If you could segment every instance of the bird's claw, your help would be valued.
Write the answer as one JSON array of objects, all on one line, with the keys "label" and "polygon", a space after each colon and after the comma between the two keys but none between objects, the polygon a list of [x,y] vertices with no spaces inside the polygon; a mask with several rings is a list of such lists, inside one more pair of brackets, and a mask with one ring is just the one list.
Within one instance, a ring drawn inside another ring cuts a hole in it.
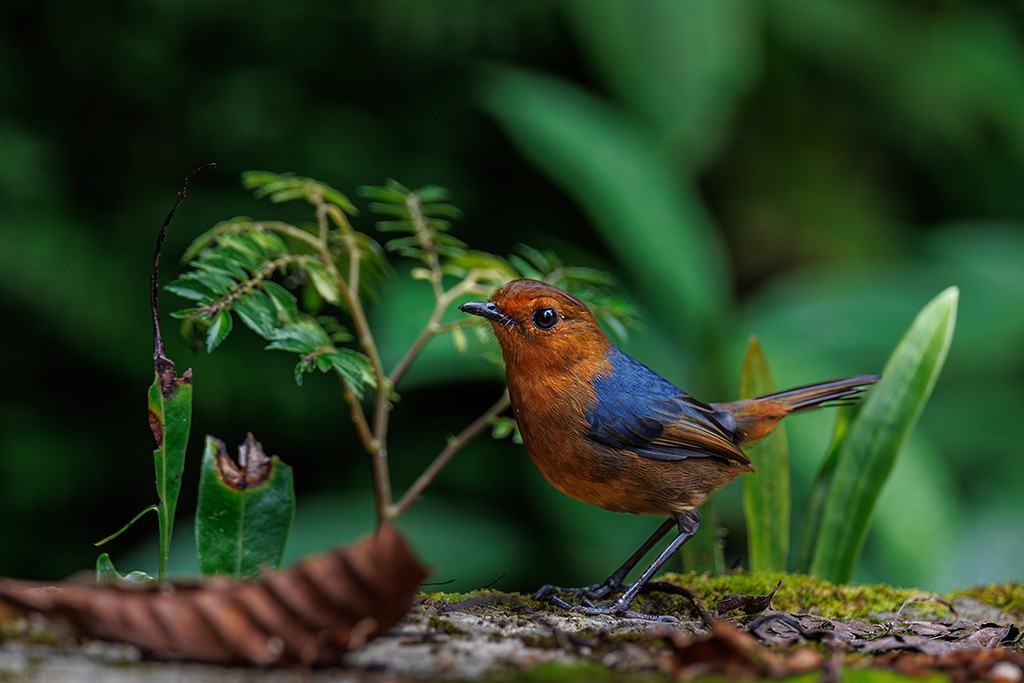
[{"label": "bird's claw", "polygon": [[572,611],[578,611],[588,615],[606,615],[657,622],[668,623],[675,623],[679,621],[676,617],[669,615],[654,615],[635,611],[628,608],[628,604],[620,600],[617,600],[608,605],[596,606],[590,606],[578,605],[572,607]]},{"label": "bird's claw", "polygon": [[614,583],[607,581],[602,583],[584,587],[574,588],[564,588],[548,584],[541,587],[532,595],[535,600],[547,600],[557,594],[566,594],[586,602],[602,599],[610,594],[622,591],[623,587],[621,582]]},{"label": "bird's claw", "polygon": [[[604,615],[666,623],[674,623],[679,621],[676,617],[669,615],[653,615],[639,612],[629,609],[629,604],[621,599],[616,600],[607,605],[595,605],[591,600],[584,598],[581,604],[571,604],[554,593],[560,591],[554,586],[544,586],[534,594],[534,599],[545,600],[559,608],[588,615],[599,616]],[[566,591],[572,593],[575,591]]]}]

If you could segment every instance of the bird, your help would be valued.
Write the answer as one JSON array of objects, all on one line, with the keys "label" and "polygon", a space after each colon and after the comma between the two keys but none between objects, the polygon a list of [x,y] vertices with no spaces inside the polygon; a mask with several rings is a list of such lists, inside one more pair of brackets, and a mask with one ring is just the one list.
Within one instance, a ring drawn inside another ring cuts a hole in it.
[{"label": "bird", "polygon": [[[867,374],[811,384],[763,396],[722,403],[703,403],[617,347],[607,338],[584,301],[559,288],[539,280],[515,279],[498,288],[489,300],[461,303],[460,311],[486,319],[493,329],[503,357],[511,408],[527,454],[546,480],[567,496],[610,511],[667,517],[660,527],[604,582],[573,590],[545,584],[533,597],[585,613],[659,619],[630,609],[635,597],[681,546],[695,534],[701,521],[697,508],[714,491],[754,467],[741,447],[766,436],[787,415],[855,401],[880,376]],[[678,534],[631,585],[624,580],[639,562],[674,526]],[[582,603],[573,605],[559,596],[569,594]],[[609,598],[603,605],[593,602]]]}]

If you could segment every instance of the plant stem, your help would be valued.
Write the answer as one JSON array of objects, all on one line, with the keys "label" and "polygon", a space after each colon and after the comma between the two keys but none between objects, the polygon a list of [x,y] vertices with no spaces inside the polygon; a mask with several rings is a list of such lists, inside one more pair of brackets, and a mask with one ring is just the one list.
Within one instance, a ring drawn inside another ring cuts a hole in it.
[{"label": "plant stem", "polygon": [[397,386],[404,375],[429,340],[437,334],[448,331],[462,326],[479,324],[477,319],[467,318],[465,323],[461,321],[444,325],[440,324],[440,320],[451,305],[460,297],[467,293],[476,291],[478,284],[476,274],[472,273],[446,292],[442,290],[436,296],[435,306],[430,317],[418,336],[405,354],[399,361],[389,375],[390,380],[393,387]]},{"label": "plant stem", "polygon": [[345,396],[365,449],[370,456],[378,525],[386,519],[391,506],[391,489],[388,465],[387,438],[389,397],[392,385],[386,374],[359,295],[358,280],[361,255],[354,234],[343,213],[332,211],[331,216],[339,226],[349,258],[349,277],[347,283],[341,276],[330,250],[329,242],[328,205],[320,198],[316,212],[319,230],[318,250],[321,260],[330,273],[349,310],[358,340],[374,371],[376,387],[373,427],[371,432],[360,402],[354,394],[343,381]]},{"label": "plant stem", "polygon": [[462,448],[482,431],[493,424],[501,414],[509,408],[510,401],[507,389],[498,400],[484,413],[466,427],[454,438],[450,440],[446,446],[413,484],[409,488],[397,503],[388,510],[389,517],[396,517],[406,511],[432,482],[441,470],[452,458]]}]

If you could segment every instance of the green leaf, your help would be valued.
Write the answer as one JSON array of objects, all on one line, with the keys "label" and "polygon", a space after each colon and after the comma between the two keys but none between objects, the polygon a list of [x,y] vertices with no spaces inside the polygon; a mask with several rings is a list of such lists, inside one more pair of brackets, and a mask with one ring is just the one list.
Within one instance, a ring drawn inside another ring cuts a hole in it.
[{"label": "green leaf", "polygon": [[[779,424],[771,434],[758,442],[744,447],[744,451],[755,466],[756,472],[743,477],[742,499],[748,534],[749,570],[753,572],[785,571],[787,567],[791,508],[788,448],[784,425]],[[757,337],[750,336],[740,377],[740,398],[750,398],[771,393],[774,389],[766,357]]]},{"label": "green leaf", "polygon": [[266,456],[260,444],[249,434],[244,445],[239,450],[239,463],[232,461],[222,441],[207,435],[202,465],[196,519],[196,543],[200,570],[204,575],[223,574],[239,578],[256,578],[266,568],[279,568],[294,514],[295,504],[292,468],[275,457]]},{"label": "green leaf", "polygon": [[349,388],[358,398],[362,398],[366,386],[375,387],[376,383],[372,365],[368,357],[352,349],[342,348],[322,355],[328,362],[328,366],[324,370],[332,369],[340,374]]},{"label": "green leaf", "polygon": [[95,573],[97,583],[114,583],[149,584],[154,583],[158,580],[142,570],[135,570],[125,575],[121,575],[116,569],[112,561],[107,553],[102,553],[97,559]]},{"label": "green leaf", "polygon": [[759,12],[764,8],[741,0],[715,0],[711,2],[668,0],[648,0],[639,12],[632,4],[611,0],[585,0],[567,3],[570,22],[591,65],[607,87],[652,127],[667,147],[690,168],[698,168],[711,158],[719,143],[730,130],[736,104],[756,75],[760,57],[756,50]]},{"label": "green leaf", "polygon": [[229,309],[220,309],[214,316],[206,335],[206,349],[208,353],[212,352],[228,335],[232,328],[232,317]]},{"label": "green leaf", "polygon": [[491,72],[484,93],[484,104],[526,156],[576,200],[601,236],[619,256],[652,301],[672,301],[674,314],[665,320],[679,339],[690,340],[696,349],[705,346],[715,337],[716,329],[729,306],[724,247],[700,199],[694,181],[681,174],[663,148],[641,122],[565,82],[524,71],[498,69]]},{"label": "green leaf", "polygon": [[252,288],[234,302],[234,310],[245,325],[265,339],[269,339],[272,335],[274,330],[279,324],[277,312],[277,308],[268,295],[261,291]]},{"label": "green leaf", "polygon": [[368,209],[373,213],[405,219],[409,219],[409,209],[403,204],[380,202],[373,202],[368,205]]},{"label": "green leaf", "polygon": [[837,417],[835,431],[829,451],[819,469],[810,492],[807,512],[805,516],[796,563],[797,570],[804,573],[810,573],[817,540],[820,536],[821,522],[831,485],[839,453],[845,440],[852,417],[853,410],[849,408],[842,408],[836,411]]},{"label": "green leaf", "polygon": [[507,437],[513,434],[517,429],[517,424],[514,418],[504,416],[496,418],[492,426],[492,438],[499,440]]},{"label": "green leaf", "polygon": [[888,360],[878,383],[871,388],[838,454],[822,516],[821,524],[811,564],[812,574],[836,583],[849,581],[866,538],[873,509],[898,455],[922,412],[942,369],[954,333],[959,292],[956,287],[950,287],[938,295],[921,311]]},{"label": "green leaf", "polygon": [[159,522],[160,549],[159,554],[159,579],[164,580],[177,502],[179,495],[191,422],[192,402],[192,370],[187,370],[181,377],[177,376],[170,361],[161,357],[161,361],[156,362],[156,378],[148,393],[150,427],[158,446],[153,452],[157,493],[159,500],[157,511]]},{"label": "green leaf", "polygon": [[327,268],[317,261],[310,260],[306,262],[305,266],[313,285],[322,298],[329,303],[336,304],[340,301],[340,294],[334,279],[331,275]]},{"label": "green leaf", "polygon": [[404,204],[406,198],[408,194],[408,190],[404,188],[377,186],[361,186],[358,191],[361,195],[370,199],[395,204]]}]

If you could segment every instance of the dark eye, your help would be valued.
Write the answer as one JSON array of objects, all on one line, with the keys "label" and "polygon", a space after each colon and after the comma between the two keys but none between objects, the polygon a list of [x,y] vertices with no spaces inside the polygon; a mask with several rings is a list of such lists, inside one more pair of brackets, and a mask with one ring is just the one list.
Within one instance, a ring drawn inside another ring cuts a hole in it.
[{"label": "dark eye", "polygon": [[558,321],[558,315],[555,309],[548,307],[538,309],[533,313],[532,318],[534,325],[541,330],[548,330],[554,327]]}]

